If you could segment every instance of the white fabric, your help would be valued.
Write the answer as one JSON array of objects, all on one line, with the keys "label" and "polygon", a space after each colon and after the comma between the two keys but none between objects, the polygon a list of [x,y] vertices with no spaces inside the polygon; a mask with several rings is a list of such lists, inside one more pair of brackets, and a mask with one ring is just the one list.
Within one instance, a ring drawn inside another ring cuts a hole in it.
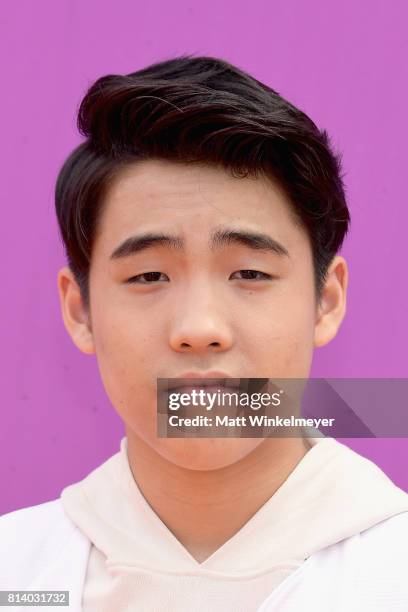
[{"label": "white fabric", "polygon": [[16,511],[0,517],[0,590],[70,590],[70,612],[88,612],[106,597],[108,603],[99,610],[151,612],[162,610],[182,612],[186,610],[284,612],[295,611],[331,612],[370,611],[393,612],[408,611],[407,571],[408,515],[408,495],[393,484],[376,465],[332,439],[319,438],[282,486],[240,531],[203,563],[195,561],[147,504],[133,479],[127,459],[125,437],[118,452],[81,481],[64,489],[60,499]]},{"label": "white fabric", "polygon": [[308,438],[312,446],[280,488],[237,533],[202,563],[196,561],[155,513],[146,501],[133,477],[128,461],[126,437],[122,439],[120,451],[80,482],[65,488],[61,497],[66,514],[92,541],[83,599],[84,612],[110,612],[115,607],[126,612],[131,612],[137,600],[138,612],[190,612],[223,611],[246,612],[255,611],[268,596],[313,553],[351,536],[407,508],[408,495],[393,484],[377,466],[332,438]]},{"label": "white fabric", "polygon": [[[408,612],[408,556],[407,552],[408,532],[408,512],[403,512],[361,533],[315,553],[275,589],[259,608],[258,612],[362,612]],[[51,612],[59,612],[63,609],[72,612],[82,612],[81,599],[91,543],[73,524],[63,511],[60,499],[22,509],[0,517],[0,540],[2,553],[0,557],[0,590],[70,590],[70,607],[46,607]],[[26,607],[3,607],[10,612],[31,609]],[[120,608],[116,607],[114,612],[120,612]]]},{"label": "white fabric", "polygon": [[[0,517],[0,590],[68,590],[70,594],[70,607],[48,606],[44,610],[55,612],[65,610],[76,612],[82,612],[81,602],[84,582],[91,544],[90,540],[69,520],[63,509],[60,498],[48,502],[11,512]],[[1,607],[1,610],[30,610],[32,607],[15,607]]]}]

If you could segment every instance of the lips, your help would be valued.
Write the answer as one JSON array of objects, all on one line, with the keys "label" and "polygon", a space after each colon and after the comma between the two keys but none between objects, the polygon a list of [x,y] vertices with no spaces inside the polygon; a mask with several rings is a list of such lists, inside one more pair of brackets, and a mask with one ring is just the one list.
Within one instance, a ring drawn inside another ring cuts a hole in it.
[{"label": "lips", "polygon": [[177,375],[170,376],[165,379],[166,383],[161,387],[170,390],[186,387],[196,387],[200,388],[214,386],[214,385],[229,388],[238,388],[240,384],[241,379],[237,377],[233,377],[228,372],[220,370],[196,371],[191,370]]},{"label": "lips", "polygon": [[234,389],[239,388],[240,382],[240,378],[195,378],[187,377],[185,378],[181,377],[176,379],[167,379],[167,390],[176,390],[199,389],[211,387]]}]

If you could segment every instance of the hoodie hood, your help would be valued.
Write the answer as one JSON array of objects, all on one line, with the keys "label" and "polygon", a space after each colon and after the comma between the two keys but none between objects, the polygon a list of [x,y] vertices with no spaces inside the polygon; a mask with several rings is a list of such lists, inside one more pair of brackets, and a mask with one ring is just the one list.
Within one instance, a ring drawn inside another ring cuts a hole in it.
[{"label": "hoodie hood", "polygon": [[120,450],[82,480],[65,488],[60,496],[66,514],[105,556],[107,568],[136,568],[152,572],[203,574],[215,576],[248,577],[271,571],[274,567],[300,564],[313,553],[365,530],[388,518],[408,510],[408,494],[396,486],[378,466],[333,438],[309,437],[311,448],[276,492],[241,529],[202,563],[194,559],[148,504],[133,477],[127,456],[127,440],[125,436],[120,442]]}]

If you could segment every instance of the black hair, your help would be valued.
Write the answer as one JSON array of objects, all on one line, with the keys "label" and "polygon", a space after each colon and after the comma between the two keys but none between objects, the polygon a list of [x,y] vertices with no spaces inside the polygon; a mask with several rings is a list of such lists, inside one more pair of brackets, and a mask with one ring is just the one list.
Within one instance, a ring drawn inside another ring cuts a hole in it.
[{"label": "black hair", "polygon": [[79,285],[85,305],[89,308],[89,272],[93,241],[108,187],[123,167],[138,160],[159,159],[188,163],[204,163],[223,167],[237,177],[265,175],[280,185],[289,199],[295,220],[307,229],[313,254],[316,298],[320,299],[330,262],[341,247],[350,223],[342,172],[341,155],[334,150],[326,130],[319,130],[311,119],[272,89],[240,69],[220,58],[183,56],[159,62],[127,75],[109,75],[99,78],[86,92],[78,111],[78,129],[85,139],[68,157],[58,175],[55,194],[56,213],[69,265]]}]

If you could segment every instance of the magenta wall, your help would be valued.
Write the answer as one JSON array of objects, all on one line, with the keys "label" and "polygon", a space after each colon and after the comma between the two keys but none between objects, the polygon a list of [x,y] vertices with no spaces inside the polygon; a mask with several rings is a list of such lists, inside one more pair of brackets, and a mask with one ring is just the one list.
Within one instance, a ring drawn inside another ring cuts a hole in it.
[{"label": "magenta wall", "polygon": [[[57,497],[64,486],[79,479],[116,451],[123,427],[106,398],[98,376],[95,358],[78,353],[67,336],[60,317],[55,275],[64,261],[53,212],[53,191],[56,174],[67,153],[80,141],[75,129],[75,110],[87,86],[96,78],[110,72],[131,72],[149,63],[187,52],[220,56],[251,72],[309,114],[319,126],[328,129],[336,146],[342,151],[353,227],[342,252],[350,264],[349,309],[340,333],[332,344],[316,351],[312,375],[326,377],[408,377],[407,239],[408,215],[406,177],[408,126],[406,119],[408,39],[406,33],[408,10],[404,0],[383,1],[257,0],[251,2],[174,0],[124,1],[77,0],[3,1],[0,19],[1,73],[1,303],[1,418],[0,447],[1,513]],[[408,491],[408,440],[402,439],[349,441],[351,446],[380,465],[401,486]]]}]

